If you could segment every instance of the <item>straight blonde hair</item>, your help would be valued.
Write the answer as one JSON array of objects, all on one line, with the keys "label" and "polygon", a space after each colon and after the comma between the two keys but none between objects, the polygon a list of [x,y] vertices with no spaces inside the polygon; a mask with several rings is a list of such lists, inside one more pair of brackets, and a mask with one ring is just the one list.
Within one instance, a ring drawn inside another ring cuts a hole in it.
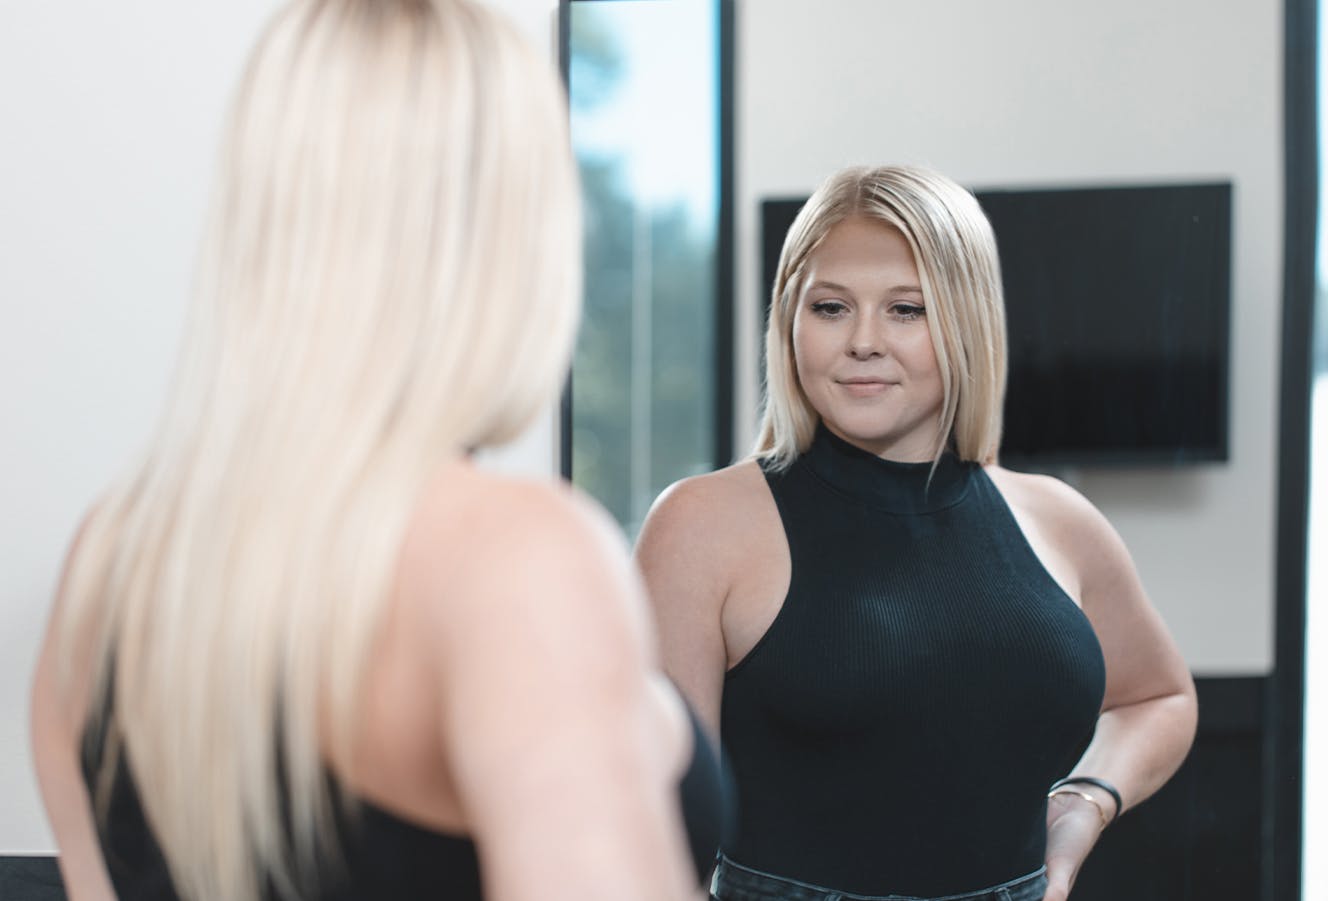
[{"label": "straight blonde hair", "polygon": [[792,336],[793,322],[809,257],[833,226],[853,216],[890,224],[902,233],[913,252],[927,309],[930,333],[943,383],[943,404],[932,457],[937,461],[948,446],[963,460],[994,464],[999,449],[1006,376],[1006,333],[1004,305],[998,255],[990,224],[972,194],[941,174],[914,166],[844,168],[826,179],[803,206],[789,230],[781,250],[766,333],[766,381],[762,420],[753,456],[784,469],[811,444],[819,418],[798,381]]},{"label": "straight blonde hair", "polygon": [[378,632],[407,524],[429,477],[448,457],[513,438],[556,393],[567,366],[579,313],[581,228],[563,98],[554,71],[499,16],[467,0],[296,0],[276,16],[253,53],[233,107],[180,363],[160,424],[140,464],[90,514],[74,552],[61,598],[60,648],[65,691],[72,700],[74,663],[94,666],[89,729],[110,702],[110,734],[126,758],[178,892],[188,899],[256,899],[268,884],[287,897],[317,881],[319,865],[335,859],[335,804],[322,763],[326,741],[349,759],[367,654]]}]

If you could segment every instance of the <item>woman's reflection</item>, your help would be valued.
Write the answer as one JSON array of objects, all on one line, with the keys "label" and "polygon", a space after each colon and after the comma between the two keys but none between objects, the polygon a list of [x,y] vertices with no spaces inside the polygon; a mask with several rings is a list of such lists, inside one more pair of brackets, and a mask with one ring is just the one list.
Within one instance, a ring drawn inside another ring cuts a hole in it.
[{"label": "woman's reflection", "polygon": [[1056,479],[1005,471],[997,464],[1005,374],[1004,310],[997,254],[990,228],[974,197],[945,177],[913,167],[840,171],[815,191],[783,244],[767,335],[768,385],[761,434],[750,460],[676,484],[656,501],[636,550],[662,625],[668,671],[726,744],[740,795],[738,835],[724,847],[714,887],[718,898],[955,897],[1009,901],[1064,898],[1103,827],[1157,790],[1179,765],[1192,741],[1197,710],[1188,668],[1147,597],[1120,537],[1090,502]]}]

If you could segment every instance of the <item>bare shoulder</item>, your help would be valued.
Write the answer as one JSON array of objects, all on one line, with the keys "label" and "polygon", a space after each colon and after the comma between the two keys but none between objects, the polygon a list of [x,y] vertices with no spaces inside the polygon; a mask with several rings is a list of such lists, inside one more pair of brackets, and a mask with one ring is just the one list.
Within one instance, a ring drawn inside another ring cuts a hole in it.
[{"label": "bare shoulder", "polygon": [[618,526],[600,505],[580,491],[561,481],[503,475],[472,469],[462,475],[455,511],[476,540],[491,539],[485,546],[501,555],[518,554],[523,559],[548,562],[555,560],[621,560],[626,558],[627,545]]},{"label": "bare shoulder", "polygon": [[759,465],[753,460],[746,460],[713,472],[683,479],[668,487],[655,501],[643,525],[637,548],[638,556],[671,547],[706,551],[708,555],[721,554],[730,549],[751,531],[753,523],[775,511]]},{"label": "bare shoulder", "polygon": [[500,475],[459,463],[445,467],[431,485],[410,526],[402,551],[401,576],[409,583],[402,594],[458,625],[462,633],[479,618],[529,624],[557,615],[566,624],[622,636],[625,629],[642,640],[642,591],[631,567],[626,541],[608,514],[593,501],[566,484],[551,480]]},{"label": "bare shoulder", "polygon": [[666,510],[672,513],[694,513],[709,514],[722,513],[734,504],[751,504],[759,500],[764,492],[764,476],[755,460],[745,460],[714,471],[686,478],[672,484],[658,497],[652,509],[652,515]]},{"label": "bare shoulder", "polygon": [[710,729],[718,735],[723,675],[729,662],[748,647],[753,618],[745,601],[783,594],[777,587],[767,589],[763,581],[786,579],[788,564],[778,512],[759,465],[751,459],[708,474],[682,479],[660,495],[647,517],[637,541],[635,557],[645,581],[658,626],[666,670]]},{"label": "bare shoulder", "polygon": [[733,618],[734,611],[746,610],[741,599],[784,594],[788,556],[778,510],[757,461],[746,460],[712,473],[685,479],[667,489],[655,502],[636,542],[636,556],[663,632],[665,656],[692,655],[699,651],[704,636],[713,641],[712,652],[722,659],[725,643],[734,637],[724,634],[721,623]]},{"label": "bare shoulder", "polygon": [[503,897],[528,896],[511,886],[569,867],[567,849],[591,849],[602,871],[602,859],[641,861],[673,852],[669,801],[688,746],[687,720],[678,699],[657,676],[657,652],[643,590],[619,528],[596,503],[563,482],[505,476],[463,465],[442,471],[427,495],[407,542],[424,591],[410,607],[419,632],[408,639],[428,665],[425,678],[434,686],[438,737],[466,828],[481,848],[486,888]]},{"label": "bare shoulder", "polygon": [[1009,503],[1014,504],[1036,517],[1042,525],[1074,528],[1083,527],[1092,528],[1094,523],[1106,524],[1105,518],[1082,494],[1061,480],[1048,475],[1019,472],[991,464],[984,469]]},{"label": "bare shoulder", "polygon": [[1082,581],[1091,583],[1116,570],[1125,569],[1133,573],[1133,565],[1122,539],[1106,517],[1083,495],[1065,482],[1051,476],[1017,472],[994,465],[984,468],[1026,530],[1031,527],[1074,567]]}]

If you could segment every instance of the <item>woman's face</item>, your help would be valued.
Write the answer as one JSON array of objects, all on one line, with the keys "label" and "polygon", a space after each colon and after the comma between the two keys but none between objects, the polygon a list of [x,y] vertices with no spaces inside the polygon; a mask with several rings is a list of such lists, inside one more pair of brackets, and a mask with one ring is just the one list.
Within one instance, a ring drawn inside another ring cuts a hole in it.
[{"label": "woman's face", "polygon": [[890,460],[921,462],[932,458],[943,399],[943,386],[932,343],[925,304],[913,254],[900,230],[878,221],[854,216],[835,225],[811,254],[793,319],[793,345],[798,379],[808,399],[830,431],[857,446]]}]

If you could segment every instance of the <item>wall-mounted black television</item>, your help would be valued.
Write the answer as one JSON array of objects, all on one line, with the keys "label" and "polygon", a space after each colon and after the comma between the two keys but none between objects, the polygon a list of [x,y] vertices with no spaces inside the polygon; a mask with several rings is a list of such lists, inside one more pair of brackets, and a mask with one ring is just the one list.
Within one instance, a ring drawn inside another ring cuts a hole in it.
[{"label": "wall-mounted black television", "polygon": [[[1232,189],[1230,183],[974,191],[991,222],[1000,252],[1009,331],[1009,372],[1001,461],[1016,467],[1191,463],[1228,460],[1228,391]],[[767,305],[784,236],[805,199],[766,200],[762,205],[763,257]]]}]

